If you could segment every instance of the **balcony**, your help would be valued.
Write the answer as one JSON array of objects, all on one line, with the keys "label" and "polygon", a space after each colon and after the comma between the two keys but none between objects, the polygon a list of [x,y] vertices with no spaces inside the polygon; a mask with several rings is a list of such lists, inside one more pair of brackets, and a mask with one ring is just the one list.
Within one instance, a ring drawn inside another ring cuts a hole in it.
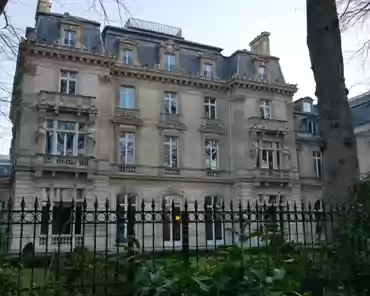
[{"label": "balcony", "polygon": [[206,169],[206,177],[217,178],[221,177],[221,175],[222,171],[220,170],[216,170]]},{"label": "balcony", "polygon": [[180,168],[173,168],[169,167],[165,167],[163,168],[162,169],[162,173],[163,175],[174,176],[178,176],[182,173],[181,172]]},{"label": "balcony", "polygon": [[39,167],[51,169],[56,170],[68,170],[87,171],[92,170],[95,166],[95,160],[93,157],[77,156],[67,156],[49,155],[39,154],[36,158],[36,166]]},{"label": "balcony", "polygon": [[283,135],[287,133],[288,133],[289,128],[288,123],[288,121],[284,120],[270,119],[266,119],[258,117],[250,117],[247,121],[249,129],[252,132],[262,132],[266,134],[277,135]]},{"label": "balcony", "polygon": [[117,164],[117,169],[118,173],[135,173],[137,172],[137,168],[136,165],[121,164]]},{"label": "balcony", "polygon": [[116,124],[123,124],[128,125],[141,126],[143,123],[141,119],[140,118],[140,110],[138,109],[132,109],[118,108],[119,107],[115,108],[114,117],[112,121]]},{"label": "balcony", "polygon": [[186,130],[186,126],[185,125],[182,121],[182,116],[178,114],[161,113],[160,118],[160,123],[158,124],[158,128],[170,129],[174,129],[183,131]]},{"label": "balcony", "polygon": [[223,121],[220,119],[203,118],[203,123],[201,127],[200,128],[200,132],[207,133],[225,134],[225,127]]},{"label": "balcony", "polygon": [[40,91],[39,96],[37,107],[40,109],[48,110],[49,109],[57,114],[61,111],[68,112],[76,112],[78,115],[82,113],[89,113],[95,114],[99,112],[95,105],[95,97],[78,95],[72,95],[55,92],[45,91]]}]

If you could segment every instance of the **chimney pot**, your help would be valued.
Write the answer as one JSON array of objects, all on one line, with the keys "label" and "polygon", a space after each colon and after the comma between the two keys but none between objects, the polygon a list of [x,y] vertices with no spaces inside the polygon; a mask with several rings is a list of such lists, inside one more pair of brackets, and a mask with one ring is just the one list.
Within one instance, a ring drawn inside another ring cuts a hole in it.
[{"label": "chimney pot", "polygon": [[251,48],[251,52],[253,53],[270,56],[270,46],[269,39],[270,33],[265,31],[266,32],[263,32],[259,35],[249,44]]}]

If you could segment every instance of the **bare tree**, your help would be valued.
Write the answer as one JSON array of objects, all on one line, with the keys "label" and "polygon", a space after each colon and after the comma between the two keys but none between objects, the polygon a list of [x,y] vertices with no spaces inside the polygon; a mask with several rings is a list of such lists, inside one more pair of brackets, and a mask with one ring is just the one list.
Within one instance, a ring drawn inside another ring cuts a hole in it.
[{"label": "bare tree", "polygon": [[321,124],[320,124],[322,136],[324,140],[323,154],[324,182],[323,193],[325,199],[332,203],[344,203],[348,201],[350,192],[349,187],[359,181],[359,167],[357,155],[357,146],[353,128],[351,121],[351,112],[347,99],[348,91],[345,86],[344,71],[339,20],[335,0],[307,0],[307,40],[311,63],[316,85],[316,94],[318,101]]}]

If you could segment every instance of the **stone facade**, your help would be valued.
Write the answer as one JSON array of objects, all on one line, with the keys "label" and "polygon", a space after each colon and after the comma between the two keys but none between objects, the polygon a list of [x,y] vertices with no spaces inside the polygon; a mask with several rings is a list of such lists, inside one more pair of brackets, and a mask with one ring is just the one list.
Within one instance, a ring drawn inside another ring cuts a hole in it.
[{"label": "stone facade", "polygon": [[[86,197],[88,209],[92,209],[95,199],[103,209],[107,199],[112,210],[118,203],[127,205],[129,196],[135,196],[135,207],[143,204],[149,209],[153,201],[159,209],[164,198],[182,208],[186,199],[191,209],[196,199],[202,206],[207,197],[222,197],[225,204],[251,201],[268,202],[280,199],[285,202],[320,199],[320,176],[314,174],[312,151],[320,151],[320,139],[300,132],[297,128],[298,117],[317,117],[315,113],[300,112],[292,101],[297,86],[286,83],[280,69],[278,58],[271,56],[269,50],[269,33],[264,32],[251,43],[251,51],[239,50],[227,58],[221,54],[222,49],[185,40],[181,35],[181,30],[162,25],[166,32],[149,30],[151,23],[140,23],[130,20],[125,28],[106,27],[100,36],[99,24],[65,14],[61,15],[42,10],[37,13],[35,28],[28,28],[26,38],[21,43],[10,117],[14,123],[11,154],[14,161],[13,199],[15,208],[19,208],[23,196],[27,208],[32,208],[36,195],[43,206],[49,199],[53,207],[61,198],[68,203],[74,199],[78,205]],[[45,231],[52,235],[54,226],[50,224],[46,231],[38,224],[36,249],[40,251],[45,249]],[[23,237],[23,246],[32,241],[33,229],[22,229],[29,237]],[[77,244],[77,235],[64,234],[66,248],[70,247],[70,238]],[[110,247],[115,244],[116,229],[109,227]],[[156,245],[162,246],[161,227],[156,227]],[[145,246],[150,244],[152,236],[145,237]],[[13,239],[13,248],[19,248],[19,242]],[[19,229],[13,228],[14,238],[18,235]],[[175,99],[175,108],[170,104]],[[141,232],[138,225],[136,231]]]}]

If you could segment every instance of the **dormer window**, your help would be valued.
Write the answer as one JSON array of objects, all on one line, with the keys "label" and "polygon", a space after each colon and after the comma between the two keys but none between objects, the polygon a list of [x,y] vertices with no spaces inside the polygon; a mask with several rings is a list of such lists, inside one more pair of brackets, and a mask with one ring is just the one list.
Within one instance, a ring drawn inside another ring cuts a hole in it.
[{"label": "dormer window", "polygon": [[204,77],[209,78],[213,78],[213,65],[209,63],[204,63]]},{"label": "dormer window", "polygon": [[303,102],[303,112],[312,112],[312,104],[309,102]]},{"label": "dormer window", "polygon": [[134,55],[132,50],[124,50],[123,53],[123,64],[128,65],[133,65]]},{"label": "dormer window", "polygon": [[174,71],[176,67],[176,58],[174,54],[164,54],[163,61],[164,70],[169,71]]},{"label": "dormer window", "polygon": [[65,29],[64,32],[64,45],[65,45],[71,48],[76,48],[76,46],[77,34],[75,30]]},{"label": "dormer window", "polygon": [[258,67],[258,74],[259,80],[265,81],[267,76],[266,73],[267,73],[266,68],[266,66],[262,64],[261,63]]}]

